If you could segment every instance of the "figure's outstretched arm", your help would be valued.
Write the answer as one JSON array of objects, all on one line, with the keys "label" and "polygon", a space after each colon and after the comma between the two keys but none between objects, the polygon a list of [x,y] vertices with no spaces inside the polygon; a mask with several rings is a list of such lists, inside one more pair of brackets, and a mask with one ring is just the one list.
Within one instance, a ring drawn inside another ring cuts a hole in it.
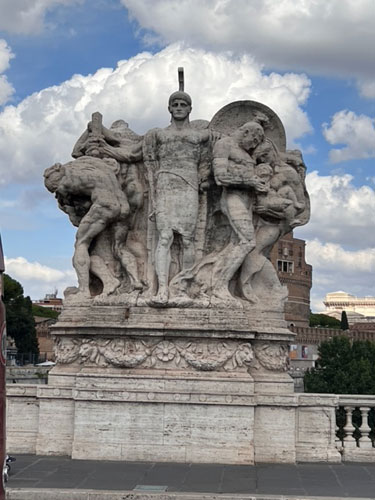
[{"label": "figure's outstretched arm", "polygon": [[86,144],[88,145],[86,153],[89,154],[92,149],[98,150],[101,158],[113,158],[119,162],[128,163],[134,163],[139,161],[143,159],[142,150],[142,140],[128,147],[124,146],[115,147],[108,144],[104,138],[94,139],[91,144],[89,139]]}]

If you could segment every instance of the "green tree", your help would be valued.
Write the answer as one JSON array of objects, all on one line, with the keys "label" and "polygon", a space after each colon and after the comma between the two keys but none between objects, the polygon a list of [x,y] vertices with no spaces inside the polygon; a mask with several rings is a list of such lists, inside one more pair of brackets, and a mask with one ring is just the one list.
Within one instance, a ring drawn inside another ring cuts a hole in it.
[{"label": "green tree", "polygon": [[336,329],[340,329],[341,325],[340,321],[333,317],[323,314],[310,313],[309,327],[313,327],[332,328]]},{"label": "green tree", "polygon": [[29,297],[24,297],[24,292],[23,288],[19,282],[13,279],[8,275],[4,273],[4,302],[6,309],[7,334],[14,339],[18,352],[23,354],[27,353],[38,354],[39,350],[36,335],[35,323],[32,311],[32,303]]},{"label": "green tree", "polygon": [[345,330],[349,330],[349,325],[346,312],[344,309],[341,314],[341,319],[340,326],[341,324],[341,329],[345,331]]},{"label": "green tree", "polygon": [[319,358],[316,363],[316,367],[307,371],[304,378],[305,392],[345,394],[375,394],[375,343],[370,341],[351,341],[348,337],[340,336],[321,343],[318,349]]},{"label": "green tree", "polygon": [[55,319],[59,316],[59,312],[49,308],[34,304],[32,304],[32,313],[34,317],[36,316],[40,317],[51,318]]}]

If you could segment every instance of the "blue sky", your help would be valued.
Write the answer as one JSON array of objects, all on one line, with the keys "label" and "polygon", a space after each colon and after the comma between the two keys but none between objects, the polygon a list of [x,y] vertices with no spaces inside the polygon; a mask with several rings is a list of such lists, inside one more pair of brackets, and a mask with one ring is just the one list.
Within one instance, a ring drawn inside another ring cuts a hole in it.
[{"label": "blue sky", "polygon": [[233,100],[248,99],[264,102],[278,113],[286,128],[289,147],[302,149],[308,170],[307,183],[312,202],[311,223],[295,231],[295,236],[307,239],[307,259],[314,267],[312,298],[312,309],[323,310],[322,299],[326,293],[341,289],[359,296],[374,295],[375,247],[375,52],[375,2],[371,0],[220,0],[0,0],[0,225],[8,273],[22,283],[26,293],[36,300],[58,288],[60,296],[66,286],[76,283],[71,264],[75,231],[43,185],[43,170],[56,161],[67,162],[75,141],[84,129],[93,111],[101,110],[106,124],[123,117],[137,133],[168,124],[167,98],[176,88],[176,67],[185,66],[186,89],[193,97],[193,118],[210,119],[219,108]]}]

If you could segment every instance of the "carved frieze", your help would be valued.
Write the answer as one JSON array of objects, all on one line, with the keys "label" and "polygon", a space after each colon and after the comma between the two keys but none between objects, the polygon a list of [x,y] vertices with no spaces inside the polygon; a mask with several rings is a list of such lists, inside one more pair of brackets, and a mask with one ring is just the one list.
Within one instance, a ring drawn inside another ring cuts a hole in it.
[{"label": "carved frieze", "polygon": [[60,337],[56,340],[55,347],[56,360],[61,364],[69,364],[74,363],[97,366],[110,366],[122,368],[135,368],[192,369],[200,371],[233,371],[239,369],[246,370],[254,358],[252,344],[244,342],[211,340],[165,340],[157,341],[149,339],[142,340],[125,338],[104,339]]}]

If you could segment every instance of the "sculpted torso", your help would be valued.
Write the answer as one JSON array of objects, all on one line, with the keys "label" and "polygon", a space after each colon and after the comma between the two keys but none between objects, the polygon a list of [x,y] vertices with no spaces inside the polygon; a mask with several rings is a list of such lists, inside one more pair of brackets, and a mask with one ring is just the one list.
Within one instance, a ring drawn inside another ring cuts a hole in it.
[{"label": "sculpted torso", "polygon": [[174,159],[178,161],[185,160],[188,162],[193,162],[196,166],[200,158],[201,147],[203,143],[208,141],[209,137],[209,132],[204,130],[205,131],[194,130],[192,127],[188,126],[180,130],[175,128],[169,127],[165,129],[156,129],[155,131],[157,144],[158,146],[157,157],[162,164],[165,161]]},{"label": "sculpted torso", "polygon": [[[190,188],[198,191],[198,169],[201,156],[202,145],[208,141],[209,135],[207,131],[196,131],[190,127],[180,130],[172,128],[162,129],[155,131],[157,148],[156,157],[158,161],[158,167],[157,178],[158,184],[172,182],[174,183],[179,179],[186,182],[181,184],[181,189]],[[173,190],[169,190],[172,196],[176,194]],[[168,174],[164,177],[162,174]],[[178,188],[178,182],[176,187]]]}]

